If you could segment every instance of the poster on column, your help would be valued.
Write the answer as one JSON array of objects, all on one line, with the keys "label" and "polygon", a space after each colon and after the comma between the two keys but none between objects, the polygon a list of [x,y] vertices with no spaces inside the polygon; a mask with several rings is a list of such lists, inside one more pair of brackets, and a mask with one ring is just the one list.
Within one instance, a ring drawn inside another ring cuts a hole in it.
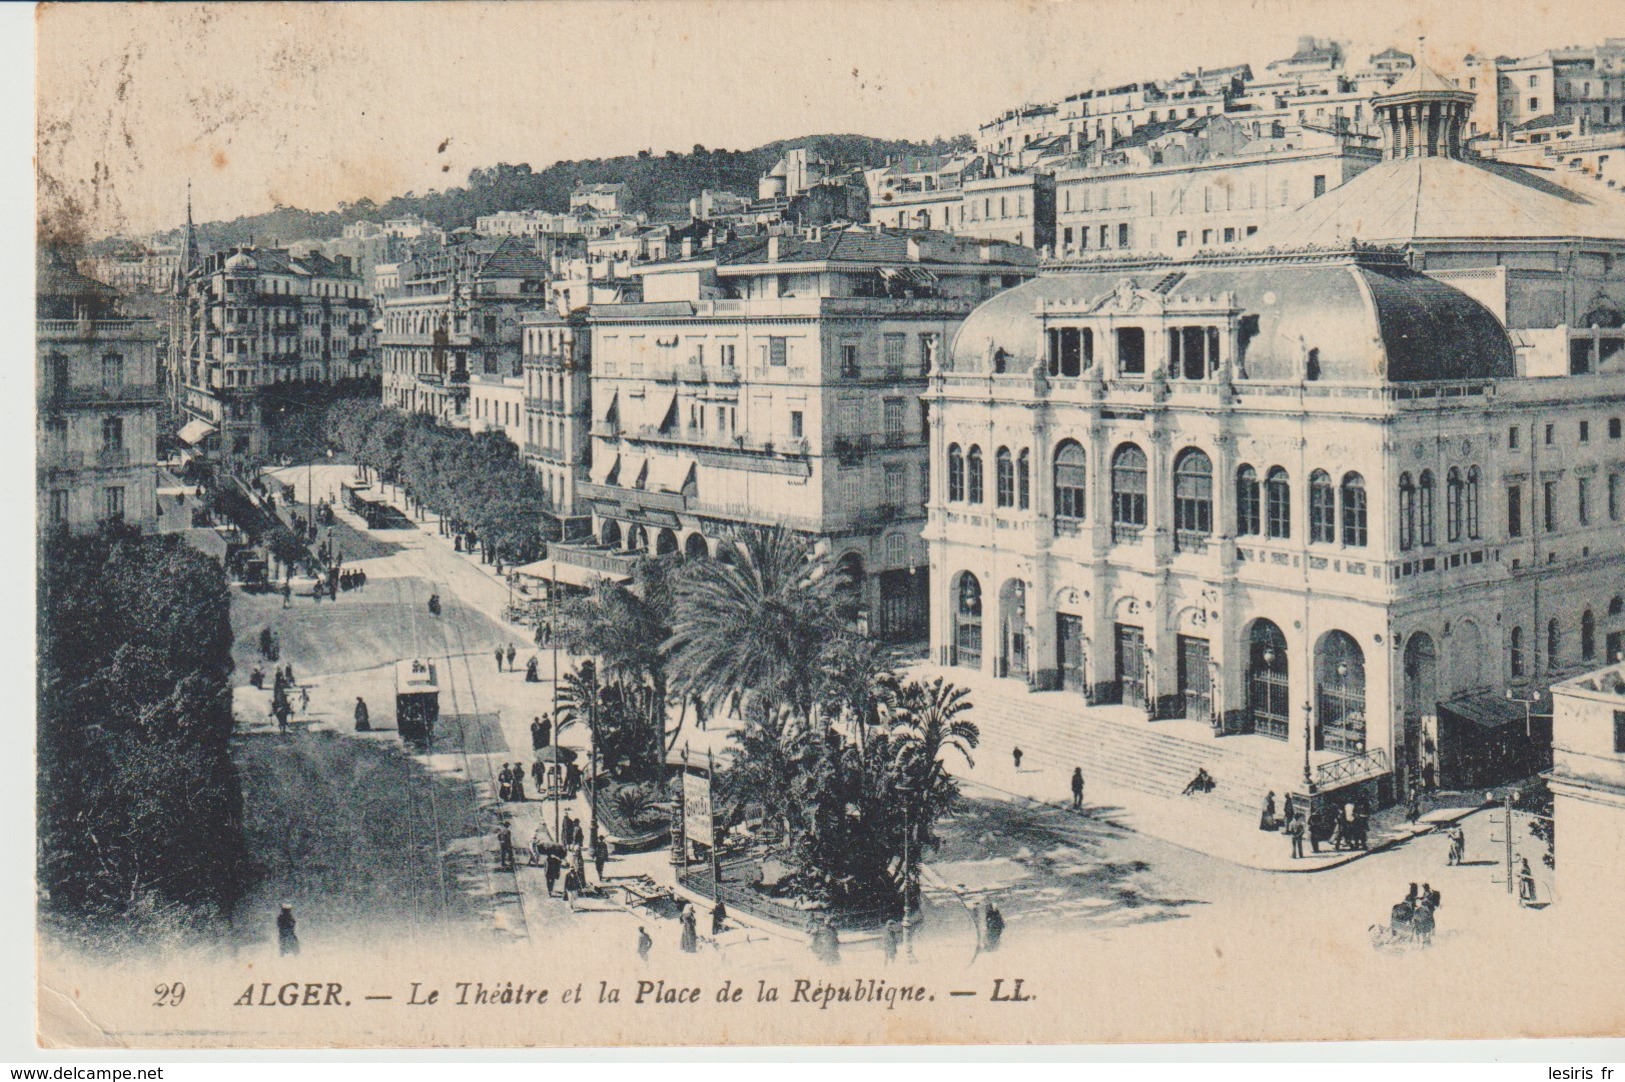
[{"label": "poster on column", "polygon": [[[1620,1036],[1625,1028],[1625,763],[1617,718],[1625,702],[1625,5],[1518,0],[732,0],[427,3],[43,4],[34,13],[39,123],[12,157],[37,161],[35,420],[35,517],[10,528],[37,568],[36,754],[17,753],[16,855],[37,963],[6,978],[36,995],[36,1041],[53,1049],[478,1048],[1399,1041]],[[404,723],[395,667],[432,665],[439,702],[431,740]]]},{"label": "poster on column", "polygon": [[709,773],[700,773],[686,768],[682,775],[683,817],[684,834],[687,840],[709,846],[714,845],[711,777]]}]

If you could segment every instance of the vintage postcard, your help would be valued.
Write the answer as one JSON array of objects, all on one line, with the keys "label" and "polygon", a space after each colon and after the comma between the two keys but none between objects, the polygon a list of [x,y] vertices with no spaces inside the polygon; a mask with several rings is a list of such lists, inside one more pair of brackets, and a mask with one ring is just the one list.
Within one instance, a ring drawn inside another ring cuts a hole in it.
[{"label": "vintage postcard", "polygon": [[1625,8],[1577,3],[828,1],[42,5],[37,12],[37,1041],[47,1049],[506,1048],[1457,1039],[1625,1036]]}]

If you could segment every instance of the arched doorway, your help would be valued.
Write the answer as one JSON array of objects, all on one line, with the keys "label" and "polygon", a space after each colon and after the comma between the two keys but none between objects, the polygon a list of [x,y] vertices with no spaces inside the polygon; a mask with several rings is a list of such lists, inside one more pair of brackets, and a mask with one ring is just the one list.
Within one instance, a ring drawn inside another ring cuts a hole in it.
[{"label": "arched doorway", "polygon": [[1247,638],[1248,667],[1246,681],[1247,702],[1253,730],[1259,734],[1282,740],[1287,739],[1290,720],[1290,693],[1287,642],[1280,628],[1269,619],[1257,619],[1250,627]]},{"label": "arched doorway", "polygon": [[602,545],[610,547],[620,547],[622,540],[622,532],[618,523],[611,519],[605,519],[601,525],[599,538]]},{"label": "arched doorway", "polygon": [[1451,653],[1453,657],[1451,686],[1452,694],[1460,695],[1478,688],[1484,684],[1483,673],[1483,637],[1475,622],[1463,619],[1456,627],[1451,646]]},{"label": "arched doorway", "polygon": [[962,573],[954,582],[949,601],[953,615],[953,664],[960,667],[979,670],[981,666],[982,644],[982,592],[979,580],[969,571]]},{"label": "arched doorway", "polygon": [[709,554],[709,549],[705,537],[701,534],[696,532],[689,535],[684,543],[684,552],[686,557],[692,559],[706,558]]},{"label": "arched doorway", "polygon": [[1404,757],[1401,780],[1407,788],[1417,780],[1430,787],[1438,769],[1437,722],[1438,693],[1436,648],[1431,636],[1424,632],[1417,632],[1410,637],[1405,646],[1403,660]]},{"label": "arched doorway", "polygon": [[999,592],[1000,614],[1000,662],[998,667],[999,675],[1025,680],[1028,678],[1028,635],[1026,625],[1026,584],[1018,579],[1009,579],[1003,585]]},{"label": "arched doorway", "polygon": [[626,549],[631,552],[645,552],[648,547],[647,533],[642,525],[633,523],[628,529],[626,535]]},{"label": "arched doorway", "polygon": [[1366,749],[1365,679],[1363,654],[1355,640],[1342,630],[1332,630],[1321,637],[1315,650],[1316,718],[1319,734],[1319,746],[1326,750],[1351,754],[1363,753]]},{"label": "arched doorway", "polygon": [[678,550],[677,538],[674,532],[668,528],[663,528],[656,534],[655,555],[666,555],[675,554]]}]

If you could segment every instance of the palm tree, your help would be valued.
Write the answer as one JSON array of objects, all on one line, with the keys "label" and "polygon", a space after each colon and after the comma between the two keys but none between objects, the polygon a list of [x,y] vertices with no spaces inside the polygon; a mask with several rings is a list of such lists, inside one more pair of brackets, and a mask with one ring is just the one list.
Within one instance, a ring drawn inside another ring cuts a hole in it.
[{"label": "palm tree", "polygon": [[952,809],[960,797],[959,786],[944,764],[949,751],[957,752],[971,768],[975,765],[970,753],[979,745],[979,727],[962,716],[972,709],[967,690],[936,678],[927,683],[910,682],[902,690],[894,716],[897,726],[891,731],[895,768],[892,780],[907,822],[909,860],[904,870],[905,882],[912,882],[923,850],[936,844],[935,821]]},{"label": "palm tree", "polygon": [[713,710],[730,696],[761,693],[780,697],[803,719],[812,716],[822,653],[848,622],[847,577],[834,572],[828,562],[807,540],[783,528],[750,531],[742,539],[734,562],[700,561],[690,565],[676,583],[674,629],[664,645],[673,667]]},{"label": "palm tree", "polygon": [[837,637],[824,652],[819,692],[821,705],[827,713],[849,719],[853,724],[860,749],[866,744],[868,731],[880,722],[882,710],[895,704],[900,690],[898,678],[891,666],[893,651],[889,646],[869,637],[847,632]]}]

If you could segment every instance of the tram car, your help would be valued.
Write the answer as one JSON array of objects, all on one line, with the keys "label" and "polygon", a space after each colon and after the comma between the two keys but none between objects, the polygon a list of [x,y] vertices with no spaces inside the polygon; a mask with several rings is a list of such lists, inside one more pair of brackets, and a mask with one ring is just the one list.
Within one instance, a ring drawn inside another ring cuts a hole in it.
[{"label": "tram car", "polygon": [[426,750],[432,745],[434,730],[439,714],[439,692],[436,668],[432,661],[418,658],[400,661],[396,668],[396,723],[400,739],[420,750]]}]

